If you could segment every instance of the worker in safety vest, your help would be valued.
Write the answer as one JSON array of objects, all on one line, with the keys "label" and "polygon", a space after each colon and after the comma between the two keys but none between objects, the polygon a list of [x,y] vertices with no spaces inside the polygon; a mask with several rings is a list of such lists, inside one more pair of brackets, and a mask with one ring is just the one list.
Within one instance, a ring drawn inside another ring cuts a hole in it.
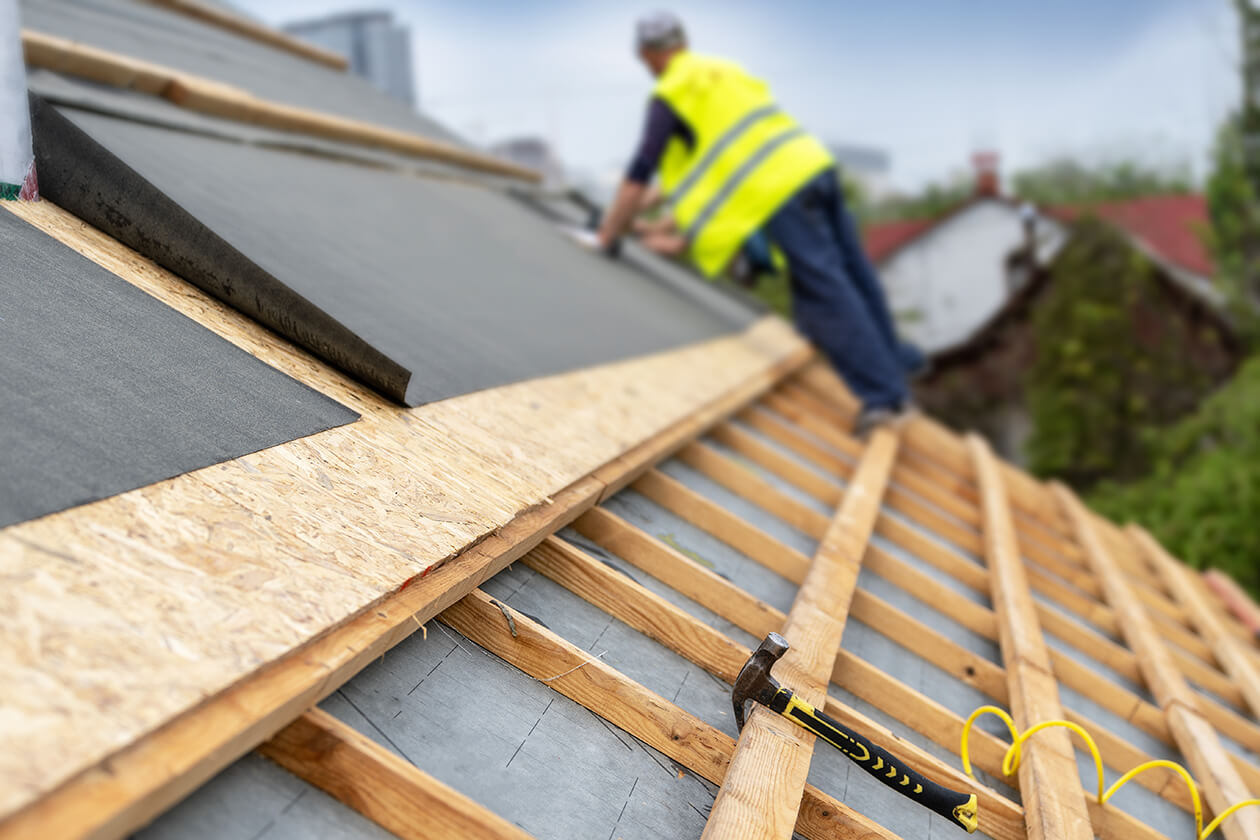
[{"label": "worker in safety vest", "polygon": [[[863,436],[876,426],[897,420],[910,404],[906,373],[924,361],[917,350],[899,341],[881,285],[863,250],[854,222],[846,208],[836,167],[827,149],[776,105],[767,85],[730,61],[689,52],[682,23],[672,14],[659,12],[640,20],[635,30],[639,56],[657,79],[640,146],[597,235],[599,248],[612,249],[619,237],[633,228],[648,246],[666,253],[686,254],[706,276],[720,274],[749,238],[763,230],[786,258],[791,279],[794,317],[798,328],[821,349],[863,405],[854,430]],[[635,222],[654,190],[650,182],[659,171],[659,188],[669,212],[653,222]]]}]

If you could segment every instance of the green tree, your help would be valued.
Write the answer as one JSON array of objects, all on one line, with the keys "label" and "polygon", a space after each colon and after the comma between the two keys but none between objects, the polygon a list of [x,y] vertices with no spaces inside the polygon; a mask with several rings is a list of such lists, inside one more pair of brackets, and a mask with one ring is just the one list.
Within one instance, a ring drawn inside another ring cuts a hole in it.
[{"label": "green tree", "polygon": [[1091,165],[1069,158],[1061,157],[1018,173],[1013,178],[1015,193],[1021,198],[1043,205],[1082,205],[1162,194],[1183,194],[1191,191],[1193,183],[1186,165],[1147,165],[1128,160],[1104,162]]},{"label": "green tree", "polygon": [[1260,485],[1260,357],[1246,363],[1230,383],[1204,401],[1197,411],[1169,429],[1147,432],[1146,445],[1154,466],[1145,479],[1126,485],[1104,481],[1089,499],[1098,510],[1120,521],[1137,521],[1149,530],[1178,557],[1197,567],[1221,567],[1254,592],[1260,592]]},{"label": "green tree", "polygon": [[974,184],[958,181],[947,184],[932,183],[916,194],[890,197],[878,202],[868,202],[861,217],[864,222],[878,223],[936,218],[948,212],[969,199],[974,193]]},{"label": "green tree", "polygon": [[1061,478],[1083,489],[1106,477],[1123,480],[1139,477],[1149,469],[1150,459],[1143,431],[1176,420],[1194,408],[1210,385],[1181,348],[1186,347],[1185,323],[1163,304],[1152,265],[1115,228],[1090,217],[1074,226],[1070,243],[1054,264],[1050,285],[1032,318],[1037,354],[1026,385],[1026,397],[1034,427],[1026,452],[1034,473]]},{"label": "green tree", "polygon": [[1229,300],[1233,315],[1242,335],[1252,345],[1260,334],[1260,207],[1255,186],[1248,174],[1244,152],[1243,135],[1237,117],[1227,121],[1219,130],[1213,152],[1213,168],[1205,187],[1211,223],[1206,238],[1216,266],[1216,281]]}]

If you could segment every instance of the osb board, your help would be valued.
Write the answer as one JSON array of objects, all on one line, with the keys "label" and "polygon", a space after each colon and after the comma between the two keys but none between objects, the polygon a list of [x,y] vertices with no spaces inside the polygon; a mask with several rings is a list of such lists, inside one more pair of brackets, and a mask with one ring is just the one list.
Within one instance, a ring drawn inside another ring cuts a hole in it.
[{"label": "osb board", "polygon": [[52,205],[5,203],[8,209],[270,364],[362,413],[357,423],[0,532],[0,806],[1,817],[349,616],[620,454],[804,347],[784,322],[767,318],[740,334],[675,351],[478,393],[409,410],[394,406]]}]

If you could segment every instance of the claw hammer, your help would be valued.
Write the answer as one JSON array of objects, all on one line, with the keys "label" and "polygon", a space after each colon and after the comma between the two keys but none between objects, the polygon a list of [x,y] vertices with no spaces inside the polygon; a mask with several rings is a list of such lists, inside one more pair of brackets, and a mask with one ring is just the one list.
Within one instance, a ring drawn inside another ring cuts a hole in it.
[{"label": "claw hammer", "polygon": [[887,786],[962,827],[969,833],[976,832],[978,825],[977,795],[952,791],[925,778],[888,752],[861,735],[822,713],[781,685],[771,675],[772,667],[790,647],[788,641],[778,633],[770,633],[742,668],[735,682],[732,696],[736,721],[741,731],[745,721],[745,703],[751,700],[762,704],[834,746],[864,770]]}]

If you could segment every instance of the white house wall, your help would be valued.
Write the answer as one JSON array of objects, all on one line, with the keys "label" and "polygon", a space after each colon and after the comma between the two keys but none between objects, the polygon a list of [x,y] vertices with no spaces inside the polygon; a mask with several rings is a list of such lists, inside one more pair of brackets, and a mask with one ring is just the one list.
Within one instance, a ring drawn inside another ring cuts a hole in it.
[{"label": "white house wall", "polygon": [[[1024,244],[1024,231],[1018,208],[998,200],[980,201],[958,212],[893,254],[880,268],[892,308],[904,334],[931,354],[965,339],[1003,304],[1007,296],[1006,260],[1011,253]],[[1040,233],[1049,234],[1042,250],[1056,250],[1060,240],[1058,226],[1040,221]]]}]

